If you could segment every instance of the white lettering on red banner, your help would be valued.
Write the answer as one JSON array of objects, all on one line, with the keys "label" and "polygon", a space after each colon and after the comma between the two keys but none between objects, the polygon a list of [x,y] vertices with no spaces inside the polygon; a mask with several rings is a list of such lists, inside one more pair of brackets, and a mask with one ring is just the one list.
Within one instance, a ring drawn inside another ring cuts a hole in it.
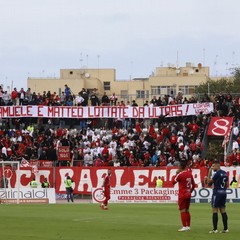
[{"label": "white lettering on red banner", "polygon": [[233,121],[233,117],[223,117],[225,118],[219,117],[212,117],[209,125],[207,135],[214,136],[226,136],[230,133]]},{"label": "white lettering on red banner", "polygon": [[59,146],[58,149],[58,160],[63,161],[69,161],[70,159],[70,147],[68,146]]},{"label": "white lettering on red banner", "polygon": [[208,114],[213,111],[213,103],[199,103],[195,104],[184,104],[153,107],[143,106],[145,107],[119,106],[94,106],[89,107],[73,106],[0,106],[0,117],[3,118],[33,117],[54,118],[157,118],[161,115],[165,115],[168,114],[168,117],[187,116],[196,115],[202,112],[204,114]]},{"label": "white lettering on red banner", "polygon": [[[74,183],[73,182],[74,193],[85,194],[91,194],[93,188],[101,188],[103,182],[103,178],[106,174],[108,168],[86,167],[56,167],[56,169],[39,167],[38,172],[36,173],[32,173],[32,168],[29,167],[25,168],[21,168],[19,175],[20,181],[20,188],[25,187],[29,187],[29,184],[34,176],[36,180],[40,184],[46,177],[51,186],[55,186],[56,190],[56,193],[65,193],[65,186],[64,181],[68,175],[73,179]],[[157,177],[161,176],[163,180],[163,188],[169,188],[173,187],[171,182],[172,178],[176,173],[176,167],[154,168],[138,168],[131,167],[127,168],[112,168],[111,185],[112,188],[119,188],[117,187],[130,188],[155,188]],[[192,173],[198,188],[202,187],[202,182],[204,181],[204,177],[208,175],[208,169],[204,167],[202,168],[192,169]],[[230,180],[235,175],[240,185],[240,167],[222,167],[222,169],[226,171]],[[6,176],[9,184],[9,188],[16,188],[16,171],[14,171],[9,168],[8,173]],[[0,176],[2,176],[2,170],[0,166]],[[57,177],[53,177],[55,173]]]}]

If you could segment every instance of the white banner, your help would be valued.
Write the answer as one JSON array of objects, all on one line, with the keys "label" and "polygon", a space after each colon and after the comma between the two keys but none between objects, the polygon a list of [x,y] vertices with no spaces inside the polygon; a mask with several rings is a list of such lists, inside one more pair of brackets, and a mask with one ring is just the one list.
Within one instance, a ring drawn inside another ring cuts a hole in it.
[{"label": "white banner", "polygon": [[94,107],[69,106],[29,106],[0,106],[0,118],[13,118],[26,117],[59,118],[157,118],[161,115],[165,115],[168,114],[168,117],[188,116],[193,115],[197,115],[201,112],[204,114],[208,114],[213,111],[213,103],[196,103],[192,104],[183,104],[163,106],[156,107],[152,107],[144,106],[146,107],[117,106],[98,106]]},{"label": "white banner", "polygon": [[[172,188],[151,188],[137,187],[133,188],[125,187],[120,187],[116,188],[111,188],[111,196],[110,203],[176,203],[178,199],[178,187]],[[212,188],[198,188],[193,191],[191,201],[197,203],[201,202],[202,203],[211,201],[212,192]],[[239,195],[240,197],[240,189],[227,189],[227,197],[228,201],[235,202],[240,202]],[[101,203],[104,199],[102,188],[94,188],[92,191],[92,199],[93,203]]]},{"label": "white banner", "polygon": [[55,188],[21,188],[19,189],[19,193],[17,188],[8,188],[6,189],[0,188],[0,202],[4,202],[15,203],[17,202],[18,194],[19,194],[19,199],[20,203],[56,203],[55,190]]},{"label": "white banner", "polygon": [[[196,188],[192,194],[192,201],[197,203],[200,202],[200,203],[211,202],[212,190],[211,188]],[[240,202],[239,195],[240,197],[240,189],[238,188],[230,188],[228,189],[227,190],[227,201],[232,202]]]},{"label": "white banner", "polygon": [[[125,187],[119,187],[117,188],[112,188],[111,191],[111,198],[109,202],[112,203],[164,203],[177,202],[178,196],[178,189],[176,188],[151,188],[137,187],[133,188]],[[101,188],[97,188],[92,190],[92,197],[93,203],[99,203],[103,201],[104,199],[103,193]]]}]

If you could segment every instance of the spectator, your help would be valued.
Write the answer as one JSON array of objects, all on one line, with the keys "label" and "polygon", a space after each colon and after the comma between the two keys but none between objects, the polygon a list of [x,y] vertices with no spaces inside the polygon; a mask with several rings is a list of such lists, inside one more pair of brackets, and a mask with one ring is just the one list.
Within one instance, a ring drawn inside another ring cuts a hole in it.
[{"label": "spectator", "polygon": [[99,106],[100,105],[100,101],[96,94],[97,93],[93,93],[90,98],[91,104],[91,106]]},{"label": "spectator", "polygon": [[116,106],[117,101],[118,99],[116,95],[115,94],[114,92],[110,97],[109,99],[110,101],[111,106]]},{"label": "spectator", "polygon": [[17,89],[18,88],[14,88],[14,89],[11,94],[11,98],[13,105],[17,105],[18,103],[19,95]]},{"label": "spectator", "polygon": [[90,151],[88,152],[86,152],[88,153],[84,155],[84,166],[93,166],[93,158]]},{"label": "spectator", "polygon": [[2,100],[3,98],[4,103],[6,106],[11,104],[10,103],[11,98],[8,92],[6,91],[5,90],[2,96]]},{"label": "spectator", "polygon": [[0,84],[0,102],[3,98],[3,96],[4,92],[2,86]]},{"label": "spectator", "polygon": [[85,100],[81,95],[81,91],[80,93],[79,91],[78,96],[76,96],[75,101],[77,106],[81,106],[84,102]]},{"label": "spectator", "polygon": [[235,123],[232,131],[233,135],[233,139],[236,140],[238,138],[239,134],[239,128],[237,123]]},{"label": "spectator", "polygon": [[64,105],[66,98],[65,93],[63,90],[60,95],[60,101],[61,105]]},{"label": "spectator", "polygon": [[232,150],[238,149],[239,147],[239,145],[236,139],[234,139],[232,145]]},{"label": "spectator", "polygon": [[110,102],[109,98],[106,93],[105,91],[104,93],[101,100],[102,101],[102,105],[104,106],[108,106]]},{"label": "spectator", "polygon": [[82,101],[82,106],[87,106],[88,104],[88,97],[89,99],[88,93],[85,88],[82,88],[81,92],[80,90],[80,94],[84,99],[83,103]]},{"label": "spectator", "polygon": [[32,95],[33,95],[31,91],[31,88],[28,88],[25,94],[25,96],[29,103],[30,102],[32,101]]},{"label": "spectator", "polygon": [[158,100],[155,95],[154,97],[153,95],[153,98],[150,103],[154,106],[157,106],[158,104]]},{"label": "spectator", "polygon": [[23,105],[23,103],[25,99],[25,92],[23,88],[21,88],[19,94],[19,105]]},{"label": "spectator", "polygon": [[69,88],[67,84],[65,84],[65,90],[64,91],[66,98],[70,97],[71,93],[71,91],[70,86]]}]

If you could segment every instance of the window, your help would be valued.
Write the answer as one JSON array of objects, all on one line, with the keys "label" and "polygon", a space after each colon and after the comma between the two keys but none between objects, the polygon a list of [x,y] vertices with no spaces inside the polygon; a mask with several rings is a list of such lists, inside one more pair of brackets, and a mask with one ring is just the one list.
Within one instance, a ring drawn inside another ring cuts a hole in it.
[{"label": "window", "polygon": [[185,85],[187,86],[179,86],[179,92],[180,90],[183,94],[184,95],[192,95],[196,92],[195,91],[196,86],[191,86]]},{"label": "window", "polygon": [[149,98],[149,91],[147,90],[137,90],[136,93],[136,98]]},{"label": "window", "polygon": [[103,82],[104,86],[104,89],[105,91],[110,90],[110,82]]},{"label": "window", "polygon": [[128,98],[128,90],[121,90],[120,96],[123,100],[124,99]]},{"label": "window", "polygon": [[151,89],[151,95],[160,95],[161,93],[161,87],[159,86],[152,86]]},{"label": "window", "polygon": [[70,73],[71,76],[73,73],[73,71],[68,72]]},{"label": "window", "polygon": [[176,86],[152,86],[151,89],[151,94],[152,96],[157,95],[170,95],[175,96],[176,94]]}]

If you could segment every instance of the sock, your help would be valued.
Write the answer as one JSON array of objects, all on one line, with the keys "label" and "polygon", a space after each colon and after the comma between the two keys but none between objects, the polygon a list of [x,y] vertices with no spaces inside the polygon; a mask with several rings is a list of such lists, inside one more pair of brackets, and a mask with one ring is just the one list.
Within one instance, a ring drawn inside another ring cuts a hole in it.
[{"label": "sock", "polygon": [[187,226],[186,223],[187,222],[186,217],[186,212],[181,212],[181,219],[183,227],[186,227]]},{"label": "sock", "polygon": [[190,213],[188,212],[185,213],[186,217],[186,226],[190,227],[191,217]]},{"label": "sock", "polygon": [[218,220],[218,213],[213,213],[212,218],[213,226],[213,230],[217,230]]},{"label": "sock", "polygon": [[228,217],[226,212],[224,213],[222,213],[222,223],[223,221],[224,230],[227,230],[228,228]]}]

